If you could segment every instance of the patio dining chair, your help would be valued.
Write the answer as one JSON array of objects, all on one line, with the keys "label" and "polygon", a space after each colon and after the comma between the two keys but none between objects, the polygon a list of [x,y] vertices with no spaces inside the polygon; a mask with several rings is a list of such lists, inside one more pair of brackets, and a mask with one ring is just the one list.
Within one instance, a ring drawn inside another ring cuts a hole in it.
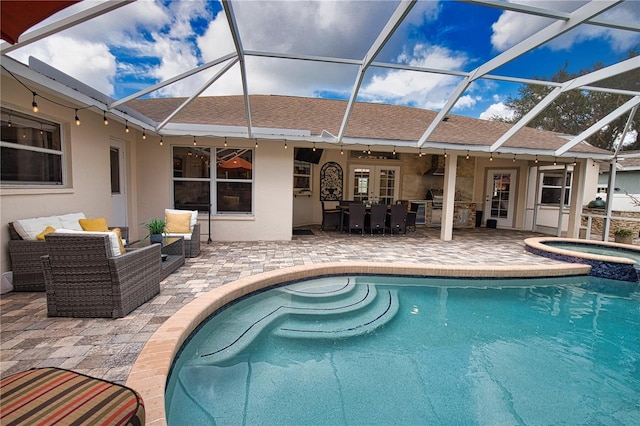
[{"label": "patio dining chair", "polygon": [[414,232],[416,231],[416,226],[417,212],[419,207],[418,203],[411,202],[410,207],[407,213],[406,228],[412,227]]},{"label": "patio dining chair", "polygon": [[341,225],[341,220],[342,210],[335,208],[329,208],[325,203],[325,201],[322,201],[322,219],[321,230],[325,231],[328,228],[338,229]]},{"label": "patio dining chair", "polygon": [[370,215],[370,219],[369,223],[371,235],[376,231],[381,230],[383,236],[385,232],[385,226],[387,210],[387,206],[384,204],[373,204],[371,208],[369,215]]},{"label": "patio dining chair", "polygon": [[344,224],[347,228],[350,235],[352,230],[360,230],[363,236],[364,234],[366,207],[364,204],[359,204],[353,203],[348,206],[348,210],[344,213],[345,215]]},{"label": "patio dining chair", "polygon": [[392,235],[394,232],[406,234],[407,209],[405,204],[396,204],[391,206],[390,211],[387,215],[387,224]]}]

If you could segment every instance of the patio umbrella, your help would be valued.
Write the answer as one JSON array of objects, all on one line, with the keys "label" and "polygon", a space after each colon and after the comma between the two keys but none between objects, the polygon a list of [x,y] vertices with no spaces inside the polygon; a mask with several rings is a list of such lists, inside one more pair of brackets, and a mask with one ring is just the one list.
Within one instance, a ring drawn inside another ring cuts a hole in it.
[{"label": "patio umbrella", "polygon": [[18,0],[16,1],[3,1],[0,9],[1,21],[0,19],[1,38],[6,41],[12,44],[17,43],[20,35],[33,26],[59,11],[79,1],[58,1],[54,0],[44,1],[26,1]]},{"label": "patio umbrella", "polygon": [[246,160],[240,157],[235,157],[225,161],[219,165],[220,168],[227,169],[240,169],[251,170],[253,165]]}]

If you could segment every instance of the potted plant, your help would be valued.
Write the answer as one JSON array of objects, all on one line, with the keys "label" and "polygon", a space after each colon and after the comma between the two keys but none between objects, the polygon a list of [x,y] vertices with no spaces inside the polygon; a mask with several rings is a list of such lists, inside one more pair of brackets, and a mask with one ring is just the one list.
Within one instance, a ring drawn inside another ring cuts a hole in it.
[{"label": "potted plant", "polygon": [[614,235],[615,239],[615,242],[619,243],[628,244],[632,244],[633,242],[633,231],[629,229],[620,229],[616,231],[615,231]]},{"label": "potted plant", "polygon": [[141,223],[149,232],[149,236],[151,243],[161,243],[163,238],[163,234],[165,229],[165,224],[166,224],[165,220],[153,218],[148,222]]}]

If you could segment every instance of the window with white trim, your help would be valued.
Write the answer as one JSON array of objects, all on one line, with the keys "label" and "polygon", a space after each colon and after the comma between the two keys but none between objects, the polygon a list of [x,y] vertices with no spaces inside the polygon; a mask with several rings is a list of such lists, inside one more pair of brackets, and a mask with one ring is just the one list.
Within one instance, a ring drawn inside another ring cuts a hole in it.
[{"label": "window with white trim", "polygon": [[[563,170],[556,170],[554,171],[543,171],[541,174],[541,184],[540,203],[544,205],[559,205],[561,201],[563,177],[564,173]],[[567,171],[564,196],[564,206],[570,206],[571,193],[572,172]]]},{"label": "window with white trim", "polygon": [[173,161],[172,166],[173,184],[174,206],[177,209],[192,210],[198,210],[204,212],[208,212],[210,204],[211,185],[210,166],[210,148],[206,147],[181,147],[177,146],[173,148]]},{"label": "window with white trim", "polygon": [[251,214],[253,211],[253,149],[245,149],[217,148],[216,151],[216,173],[215,177],[216,197],[216,205],[215,212],[218,214]]},{"label": "window with white trim", "polygon": [[311,193],[312,175],[312,164],[304,161],[294,160],[294,172],[293,176],[294,182],[294,193]]},{"label": "window with white trim", "polygon": [[3,108],[1,108],[1,138],[0,142],[1,152],[1,184],[42,185],[64,185],[64,175],[63,171],[64,155],[60,125],[43,119]]}]

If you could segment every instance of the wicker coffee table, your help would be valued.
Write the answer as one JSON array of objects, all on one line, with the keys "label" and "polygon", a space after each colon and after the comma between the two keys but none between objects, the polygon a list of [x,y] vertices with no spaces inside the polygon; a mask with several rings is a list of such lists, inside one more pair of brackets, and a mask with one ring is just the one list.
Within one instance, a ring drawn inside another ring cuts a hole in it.
[{"label": "wicker coffee table", "polygon": [[[162,246],[161,251],[163,263],[162,264],[161,279],[163,279],[176,270],[185,263],[185,250],[183,237],[165,237],[162,241]],[[147,246],[151,244],[149,239],[138,241],[127,245],[127,248],[139,248]]]}]

